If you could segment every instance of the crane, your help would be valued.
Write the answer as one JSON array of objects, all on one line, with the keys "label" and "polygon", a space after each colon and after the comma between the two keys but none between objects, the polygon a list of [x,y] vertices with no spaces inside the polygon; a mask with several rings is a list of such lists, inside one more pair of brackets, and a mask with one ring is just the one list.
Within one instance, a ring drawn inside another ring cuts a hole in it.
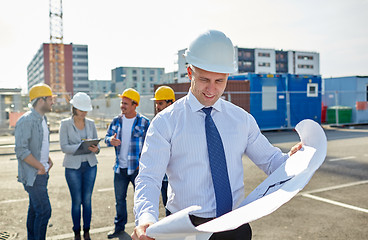
[{"label": "crane", "polygon": [[65,68],[64,66],[65,62],[64,55],[63,32],[63,15],[62,0],[49,0],[49,17],[50,33],[49,56],[49,63],[50,71],[49,76],[50,82],[50,86],[52,89],[58,96],[56,99],[56,106],[61,105],[65,100],[63,99],[69,100],[69,96],[66,91],[65,78]]}]

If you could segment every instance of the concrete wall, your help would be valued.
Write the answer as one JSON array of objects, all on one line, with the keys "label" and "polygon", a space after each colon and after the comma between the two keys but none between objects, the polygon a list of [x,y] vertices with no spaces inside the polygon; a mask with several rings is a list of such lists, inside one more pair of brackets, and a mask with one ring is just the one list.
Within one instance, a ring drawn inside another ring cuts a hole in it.
[{"label": "concrete wall", "polygon": [[[93,118],[99,119],[103,122],[104,121],[109,121],[113,118],[121,113],[120,106],[121,99],[117,97],[115,98],[110,98],[96,99],[92,100],[93,110],[87,114]],[[138,106],[136,110],[151,120],[154,116],[154,104],[152,100],[149,99],[153,97],[153,95],[141,95],[140,105]]]}]

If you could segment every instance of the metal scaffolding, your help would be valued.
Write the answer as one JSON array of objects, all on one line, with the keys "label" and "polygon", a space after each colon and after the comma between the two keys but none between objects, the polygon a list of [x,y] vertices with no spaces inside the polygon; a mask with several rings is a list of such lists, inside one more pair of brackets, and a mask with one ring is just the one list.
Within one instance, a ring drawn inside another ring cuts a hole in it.
[{"label": "metal scaffolding", "polygon": [[49,10],[50,32],[49,59],[50,75],[50,86],[55,94],[59,96],[56,100],[56,105],[60,105],[65,103],[64,99],[69,100],[69,96],[66,92],[65,75],[65,60],[64,55],[63,32],[63,17],[62,0],[49,0]]}]

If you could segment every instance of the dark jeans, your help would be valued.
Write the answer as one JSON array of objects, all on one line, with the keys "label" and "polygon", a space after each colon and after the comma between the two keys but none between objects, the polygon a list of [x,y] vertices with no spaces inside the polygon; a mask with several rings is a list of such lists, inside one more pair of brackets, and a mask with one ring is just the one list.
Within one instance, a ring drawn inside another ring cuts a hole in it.
[{"label": "dark jeans", "polygon": [[73,231],[81,231],[81,224],[80,222],[81,218],[81,206],[83,206],[83,229],[89,229],[90,227],[92,212],[92,201],[91,199],[97,172],[97,166],[91,167],[88,162],[82,162],[81,167],[78,169],[65,168],[65,174],[66,180],[70,191],[72,203],[71,209],[71,213],[73,222]]},{"label": "dark jeans", "polygon": [[[215,233],[211,236],[209,240],[247,240],[252,238],[252,232],[249,223],[247,223],[233,230]],[[193,215],[189,215],[190,219],[194,226],[197,226],[209,221],[213,219],[214,218],[203,218],[197,217]]]},{"label": "dark jeans", "polygon": [[[162,199],[164,207],[165,207],[166,207],[167,199],[167,193],[168,185],[168,181],[162,181],[162,185],[161,190]],[[171,214],[170,211],[169,211],[165,208],[166,212],[166,216],[169,216]]]},{"label": "dark jeans", "polygon": [[48,222],[51,216],[51,207],[48,194],[47,187],[49,177],[48,173],[44,175],[37,175],[33,186],[28,186],[24,185],[25,189],[29,195],[29,205],[27,219],[27,230],[28,240],[43,240],[46,238],[46,234]]},{"label": "dark jeans", "polygon": [[127,222],[127,212],[126,199],[129,182],[131,182],[135,189],[135,184],[134,182],[136,177],[138,173],[137,169],[132,175],[128,175],[127,172],[127,168],[123,168],[125,169],[120,169],[120,173],[115,173],[114,176],[114,186],[116,205],[116,214],[114,224],[115,222],[115,232],[119,232],[125,230],[125,225]]}]

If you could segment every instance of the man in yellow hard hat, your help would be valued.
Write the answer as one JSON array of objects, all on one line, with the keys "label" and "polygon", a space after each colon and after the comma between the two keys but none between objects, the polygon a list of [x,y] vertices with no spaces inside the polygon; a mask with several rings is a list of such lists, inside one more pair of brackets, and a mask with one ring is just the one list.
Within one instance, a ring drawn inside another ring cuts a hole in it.
[{"label": "man in yellow hard hat", "polygon": [[128,186],[130,181],[135,187],[135,179],[138,173],[139,160],[149,123],[149,119],[137,112],[135,108],[139,105],[140,99],[140,94],[134,89],[128,88],[119,96],[121,99],[121,114],[115,117],[112,121],[107,131],[105,138],[105,142],[109,147],[114,146],[116,155],[114,169],[114,186],[116,205],[115,227],[114,230],[108,233],[108,238],[112,238],[119,237],[124,232],[127,221],[127,215],[126,198]]},{"label": "man in yellow hard hat", "polygon": [[48,222],[51,215],[51,207],[47,190],[47,186],[49,177],[49,172],[53,164],[49,154],[49,131],[45,114],[51,111],[53,103],[53,96],[51,88],[45,84],[39,84],[32,87],[29,92],[30,101],[32,106],[31,110],[26,113],[17,121],[15,129],[15,151],[18,161],[18,181],[22,183],[29,196],[29,203],[27,221],[27,231],[28,239],[45,239]]},{"label": "man in yellow hard hat", "polygon": [[165,109],[167,107],[171,105],[175,100],[175,94],[172,88],[168,86],[160,86],[155,92],[155,97],[150,99],[155,101],[155,105],[156,113],[158,113]]},{"label": "man in yellow hard hat", "polygon": [[[174,103],[175,99],[175,95],[174,91],[171,87],[167,86],[160,86],[155,92],[155,97],[150,99],[155,101],[155,105],[156,113],[158,113]],[[161,192],[163,204],[166,208],[167,198],[168,181],[166,173],[162,182]],[[169,212],[165,207],[166,214],[166,216],[170,215],[170,210]]]},{"label": "man in yellow hard hat", "polygon": [[[175,213],[194,205],[201,207],[189,216],[192,224],[196,226],[221,216],[237,208],[245,195],[242,157],[245,153],[253,162],[267,174],[271,174],[288,159],[288,155],[270,144],[264,135],[260,131],[254,118],[243,109],[221,98],[226,87],[228,75],[236,71],[236,61],[234,47],[231,41],[224,33],[214,30],[209,30],[198,36],[190,45],[184,54],[186,61],[189,65],[187,69],[188,75],[191,82],[191,87],[187,95],[176,102],[173,106],[158,114],[150,125],[141,158],[139,173],[136,180],[134,208],[136,223],[132,238],[141,240],[150,239],[146,234],[146,230],[149,226],[158,221],[159,211],[157,199],[162,178],[166,172],[170,184],[168,200],[166,207],[170,212]],[[236,229],[212,234],[210,240],[221,239],[240,240],[251,239],[252,235],[249,224],[245,224]],[[301,144],[297,144],[292,148],[290,155],[294,153],[301,148]]]}]

